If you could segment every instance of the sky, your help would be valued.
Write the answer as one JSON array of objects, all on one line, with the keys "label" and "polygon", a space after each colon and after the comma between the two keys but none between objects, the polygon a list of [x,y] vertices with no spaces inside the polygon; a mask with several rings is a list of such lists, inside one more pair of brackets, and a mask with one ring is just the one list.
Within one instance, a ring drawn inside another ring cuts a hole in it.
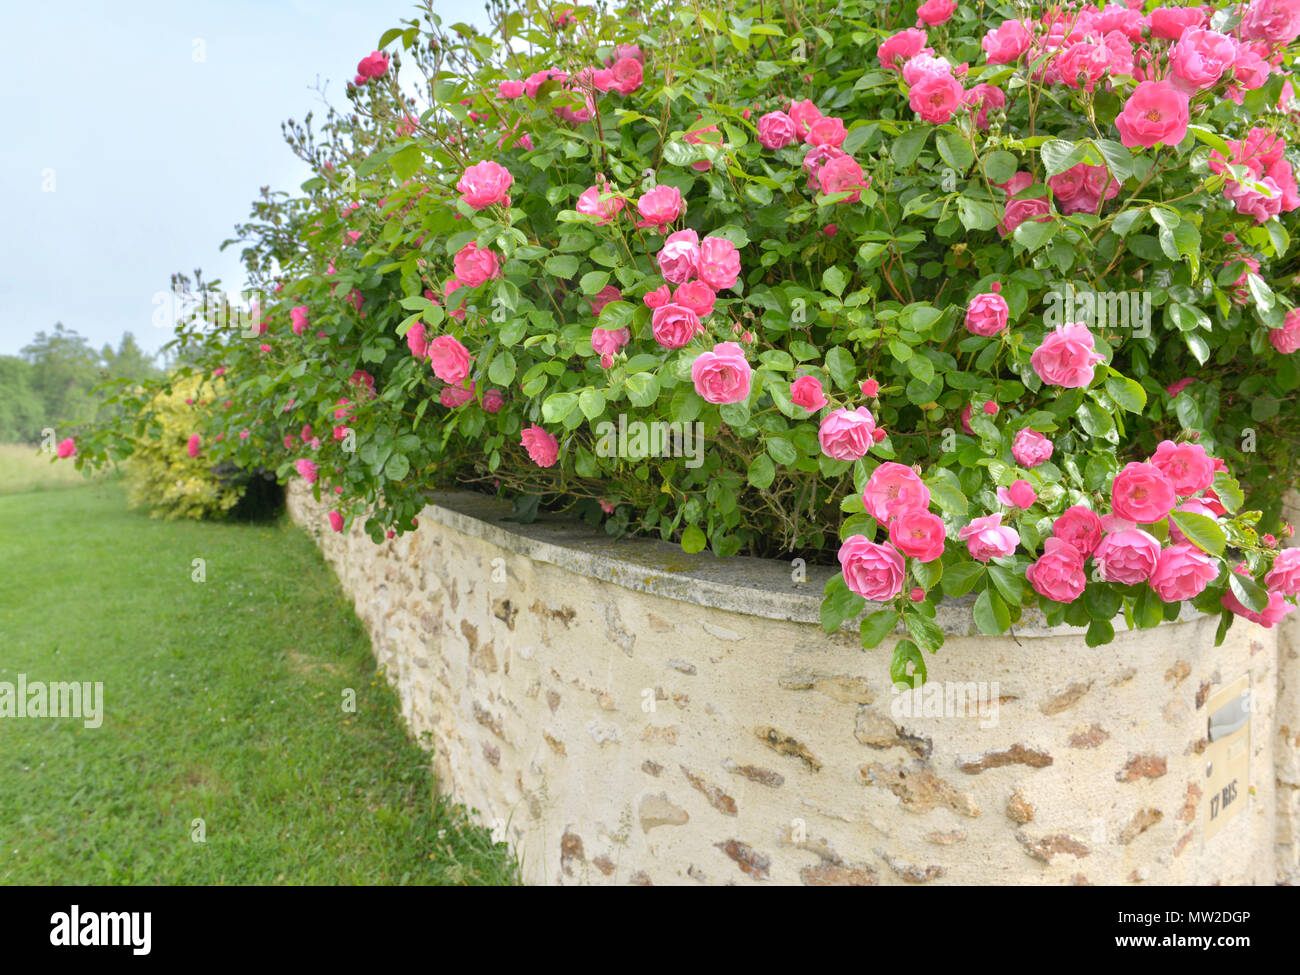
[{"label": "sky", "polygon": [[[0,50],[7,78],[0,90],[0,202],[7,232],[0,236],[0,355],[15,354],[38,332],[61,322],[100,347],[130,331],[147,351],[156,351],[171,335],[153,324],[155,294],[168,290],[172,272],[202,268],[205,280],[220,278],[226,291],[244,286],[237,246],[219,251],[263,185],[293,191],[311,174],[281,138],[280,121],[324,109],[316,85],[337,108],[347,104],[343,86],[386,29],[416,14],[410,0],[201,0],[94,3],[60,3],[55,17],[43,3],[6,3]],[[485,26],[484,0],[435,0],[434,9],[446,24],[463,21]]]}]

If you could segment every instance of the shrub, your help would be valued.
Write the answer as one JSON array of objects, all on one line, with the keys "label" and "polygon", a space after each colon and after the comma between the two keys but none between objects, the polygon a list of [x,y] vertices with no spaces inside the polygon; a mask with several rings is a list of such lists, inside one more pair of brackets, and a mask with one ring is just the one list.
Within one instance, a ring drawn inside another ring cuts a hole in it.
[{"label": "shrub", "polygon": [[[1221,615],[1220,638],[1237,613],[1269,624],[1291,607],[1297,586],[1275,563],[1278,499],[1300,474],[1295,438],[1300,312],[1291,306],[1298,193],[1292,169],[1297,117],[1289,73],[1300,23],[1291,0],[1190,8],[968,6],[815,0],[800,6],[711,9],[631,4],[606,17],[589,8],[493,5],[494,33],[442,25],[431,11],[384,34],[348,89],[352,112],[286,127],[291,146],[316,169],[298,196],[265,194],[239,231],[250,276],[266,292],[251,319],[217,328],[197,317],[180,328],[176,346],[205,370],[228,369],[236,405],[209,425],[236,464],[274,463],[285,478],[305,459],[316,490],[342,490],[332,526],[360,516],[373,539],[409,528],[430,486],[474,483],[603,519],[611,532],[656,533],[694,551],[840,559],[822,609],[828,630],[882,601],[861,625],[866,647],[904,623],[890,673],[925,677],[924,654],[943,643],[932,616],[939,597],[975,594],[974,619],[984,633],[1007,632],[1034,603],[1053,621],[1087,626],[1089,644],[1110,641],[1116,615],[1141,628],[1175,617],[1183,601]],[[669,443],[685,456],[641,457],[639,435],[669,422],[704,439]],[[395,80],[403,58],[424,79],[418,104]],[[253,423],[262,435],[241,443],[229,434]]]},{"label": "shrub", "polygon": [[221,475],[213,470],[213,462],[197,430],[208,397],[215,395],[213,386],[202,382],[197,376],[178,381],[170,390],[160,389],[148,399],[146,432],[136,439],[129,461],[124,465],[129,503],[134,507],[147,507],[152,516],[169,520],[211,518],[225,515],[238,505],[243,493],[242,478]]}]

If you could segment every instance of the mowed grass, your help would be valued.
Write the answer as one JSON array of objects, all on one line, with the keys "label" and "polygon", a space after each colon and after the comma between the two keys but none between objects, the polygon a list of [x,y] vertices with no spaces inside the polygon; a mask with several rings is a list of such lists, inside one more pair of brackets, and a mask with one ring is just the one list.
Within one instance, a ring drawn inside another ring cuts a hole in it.
[{"label": "mowed grass", "polygon": [[[502,884],[515,882],[516,870],[505,849],[435,792],[428,760],[399,719],[396,697],[374,666],[368,640],[311,540],[292,524],[250,525],[158,521],[128,510],[118,483],[0,496],[0,681],[102,681],[103,726],[88,729],[80,718],[0,718],[0,884]],[[193,581],[194,559],[204,559],[206,582]],[[355,691],[355,713],[343,709],[348,689]]]},{"label": "mowed grass", "polygon": [[[72,459],[55,459],[53,454],[42,452],[36,445],[0,444],[0,495],[56,490],[81,486],[89,483],[88,478],[75,468]],[[104,479],[96,476],[95,481]]]}]

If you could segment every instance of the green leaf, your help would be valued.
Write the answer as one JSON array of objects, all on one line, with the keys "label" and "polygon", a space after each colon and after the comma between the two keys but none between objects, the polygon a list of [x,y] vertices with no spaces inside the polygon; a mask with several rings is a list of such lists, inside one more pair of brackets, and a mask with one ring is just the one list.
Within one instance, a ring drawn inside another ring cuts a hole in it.
[{"label": "green leaf", "polygon": [[999,214],[997,208],[989,202],[964,196],[958,198],[958,212],[961,223],[967,230],[990,230],[997,226],[999,219]]},{"label": "green leaf", "polygon": [[1004,601],[992,588],[986,588],[977,598],[973,612],[974,620],[978,628],[985,634],[995,636],[1005,632],[1010,626],[1010,613]]},{"label": "green leaf", "polygon": [[961,561],[948,566],[944,572],[942,579],[942,589],[947,596],[957,598],[966,594],[980,581],[985,571],[985,565],[975,562]]},{"label": "green leaf", "polygon": [[571,279],[579,267],[579,259],[571,255],[556,255],[547,259],[544,265],[545,269],[554,276],[564,279]]},{"label": "green leaf", "polygon": [[1140,413],[1145,407],[1147,400],[1146,392],[1140,383],[1133,379],[1117,374],[1113,374],[1106,379],[1105,386],[1107,391],[1118,405],[1129,412]]},{"label": "green leaf", "polygon": [[1012,238],[1031,252],[1036,251],[1046,244],[1060,229],[1057,223],[1053,220],[1027,220],[1016,227]]},{"label": "green leaf", "polygon": [[397,178],[404,181],[414,176],[424,164],[424,154],[419,145],[410,145],[395,153],[389,160],[389,164]]},{"label": "green leaf", "polygon": [[1110,643],[1114,638],[1114,628],[1110,620],[1094,619],[1089,624],[1085,637],[1085,644],[1090,647],[1096,647]]},{"label": "green leaf", "polygon": [[1219,471],[1215,473],[1212,486],[1226,510],[1230,513],[1235,513],[1244,502],[1245,497],[1236,479],[1226,471]]},{"label": "green leaf", "polygon": [[988,568],[990,577],[999,593],[1011,604],[1019,605],[1023,598],[1024,589],[1027,581],[1024,575],[1004,566],[990,564]]},{"label": "green leaf", "polygon": [[771,485],[775,476],[775,467],[770,457],[765,453],[760,453],[750,464],[748,470],[748,482],[753,486],[760,489],[765,489]]},{"label": "green leaf", "polygon": [[389,457],[384,469],[384,473],[387,478],[392,481],[399,481],[406,477],[409,472],[410,468],[409,462],[405,456],[401,454],[395,453]]},{"label": "green leaf", "polygon": [[658,376],[653,373],[641,372],[627,376],[625,383],[630,402],[636,407],[646,407],[652,405],[658,397],[660,389],[660,382]]},{"label": "green leaf", "polygon": [[899,615],[897,611],[892,609],[881,609],[864,617],[860,624],[860,632],[861,642],[864,649],[872,649],[879,645],[881,641],[891,634],[897,624]]},{"label": "green leaf", "polygon": [[1203,551],[1218,556],[1223,556],[1227,541],[1224,531],[1219,527],[1214,518],[1194,512],[1174,511],[1169,514],[1172,522],[1178,527],[1191,543]]},{"label": "green leaf", "polygon": [[826,354],[825,362],[827,370],[837,385],[842,389],[849,389],[853,387],[857,369],[852,354],[842,347],[837,346],[830,349]]},{"label": "green leaf", "polygon": [[943,575],[943,562],[937,558],[927,562],[923,562],[914,559],[912,565],[912,572],[917,584],[927,591],[931,590],[941,579]]},{"label": "green leaf", "polygon": [[1267,591],[1256,583],[1251,577],[1229,572],[1229,584],[1233,593],[1240,602],[1248,608],[1258,613],[1262,613],[1268,606],[1269,599]]},{"label": "green leaf", "polygon": [[580,281],[580,285],[581,289],[585,295],[593,295],[597,293],[609,283],[609,272],[599,271],[592,271],[583,275]]},{"label": "green leaf", "polygon": [[921,124],[897,137],[892,144],[891,153],[896,165],[900,168],[905,168],[911,165],[917,159],[927,140],[931,130],[931,126],[927,124]]},{"label": "green leaf", "polygon": [[511,353],[503,349],[493,359],[489,367],[488,374],[490,380],[498,385],[507,386],[513,381],[516,373],[516,363]]},{"label": "green leaf", "polygon": [[578,397],[579,407],[588,420],[594,420],[604,412],[606,404],[604,392],[596,389],[589,388],[583,390]]},{"label": "green leaf", "polygon": [[931,652],[935,652],[944,644],[944,634],[938,625],[932,620],[918,612],[909,612],[904,613],[904,621],[913,638],[920,647]]},{"label": "green leaf", "polygon": [[570,392],[559,392],[551,395],[542,403],[542,415],[544,420],[549,423],[561,423],[578,404],[578,396]]},{"label": "green leaf", "polygon": [[940,156],[948,166],[960,173],[965,173],[974,162],[975,157],[970,147],[960,134],[949,132],[941,132],[936,139],[936,146]]},{"label": "green leaf", "polygon": [[[914,687],[923,685],[928,677],[923,655],[915,643],[908,639],[902,639],[896,643],[890,665],[890,679],[893,684]],[[912,666],[912,673],[907,672],[909,662]]]},{"label": "green leaf", "polygon": [[837,265],[833,265],[824,271],[822,277],[823,286],[837,297],[841,296],[848,281],[848,276],[844,270]]},{"label": "green leaf", "polygon": [[1054,176],[1071,168],[1084,160],[1089,148],[1086,143],[1077,144],[1063,140],[1052,138],[1044,142],[1038,150],[1048,176]]},{"label": "green leaf", "polygon": [[969,509],[969,501],[963,492],[957,475],[947,468],[936,468],[923,480],[931,495],[932,501],[940,507],[945,513],[956,516],[965,515]]},{"label": "green leaf", "polygon": [[681,547],[688,554],[694,554],[703,550],[707,544],[707,538],[704,532],[697,525],[691,525],[686,528],[682,534]]}]

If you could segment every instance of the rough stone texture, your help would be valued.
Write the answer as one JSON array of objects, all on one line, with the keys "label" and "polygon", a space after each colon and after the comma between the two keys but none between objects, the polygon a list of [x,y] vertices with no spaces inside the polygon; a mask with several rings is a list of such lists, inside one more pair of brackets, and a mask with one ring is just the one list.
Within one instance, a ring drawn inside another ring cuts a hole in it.
[{"label": "rough stone texture", "polygon": [[[1277,883],[1300,885],[1300,610],[1285,616],[1279,625],[1277,639],[1277,687],[1274,740],[1276,754],[1277,848]],[[1283,518],[1293,525],[1300,526],[1300,494],[1292,492],[1284,498]],[[1285,542],[1290,546],[1300,545],[1300,529],[1296,535]]]},{"label": "rough stone texture", "polygon": [[[1078,629],[1045,627],[1029,613],[1015,640],[975,635],[967,606],[941,608],[946,647],[928,661],[931,682],[921,693],[899,694],[887,682],[888,645],[864,655],[852,627],[828,637],[816,622],[824,572],[796,587],[783,564],[693,557],[651,542],[614,541],[583,528],[493,523],[488,503],[446,496],[420,513],[419,530],[375,546],[362,532],[330,533],[322,509],[299,486],[290,491],[290,511],[316,538],[350,597],[415,736],[429,741],[439,785],[504,833],[519,852],[527,881],[542,884],[1244,884],[1296,879],[1300,812],[1300,633],[1282,628],[1286,699],[1275,715],[1278,633],[1239,620],[1221,648],[1213,645],[1217,620],[1194,617],[1142,632],[1119,631],[1113,644],[1088,650]],[[1248,673],[1256,702],[1251,715],[1251,787],[1243,810],[1207,843],[1201,827],[1207,696]],[[1005,812],[1014,793],[1033,806],[1031,822]]]}]

